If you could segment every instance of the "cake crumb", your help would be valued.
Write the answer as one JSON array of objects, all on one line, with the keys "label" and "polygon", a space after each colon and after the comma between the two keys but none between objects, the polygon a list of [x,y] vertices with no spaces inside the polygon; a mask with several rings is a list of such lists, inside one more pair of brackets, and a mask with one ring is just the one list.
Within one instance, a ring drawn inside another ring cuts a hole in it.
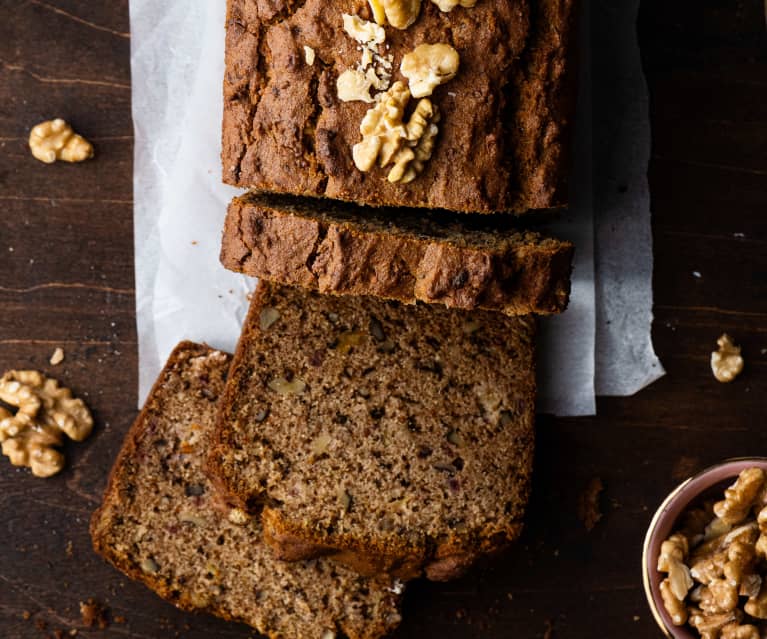
[{"label": "cake crumb", "polygon": [[586,487],[579,496],[577,509],[578,517],[583,524],[587,531],[591,531],[602,518],[602,514],[599,505],[599,497],[604,488],[604,486],[600,478],[596,477],[591,479]]},{"label": "cake crumb", "polygon": [[86,602],[80,602],[80,611],[83,624],[88,628],[97,627],[102,630],[108,628],[107,607],[90,597]]},{"label": "cake crumb", "polygon": [[54,351],[50,358],[50,364],[55,366],[59,364],[63,361],[65,356],[62,348],[57,347]]},{"label": "cake crumb", "polygon": [[22,613],[22,618],[26,621],[28,621],[31,617],[32,615],[30,611],[26,610],[25,609]]},{"label": "cake crumb", "polygon": [[72,558],[74,554],[73,548],[73,544],[72,540],[68,540],[65,549],[65,553],[68,558]]}]

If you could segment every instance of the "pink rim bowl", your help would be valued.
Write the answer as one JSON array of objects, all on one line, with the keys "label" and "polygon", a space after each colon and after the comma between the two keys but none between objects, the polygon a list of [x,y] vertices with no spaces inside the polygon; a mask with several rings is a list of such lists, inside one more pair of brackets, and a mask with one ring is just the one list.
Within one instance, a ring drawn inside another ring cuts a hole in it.
[{"label": "pink rim bowl", "polygon": [[662,542],[674,532],[676,521],[689,505],[709,489],[728,480],[733,480],[744,468],[757,467],[767,471],[767,458],[761,457],[730,459],[710,467],[684,481],[668,495],[656,512],[652,519],[644,540],[642,559],[643,582],[646,596],[653,615],[660,628],[669,639],[699,639],[687,626],[674,626],[662,602],[659,588],[663,575],[657,571],[657,560]]}]

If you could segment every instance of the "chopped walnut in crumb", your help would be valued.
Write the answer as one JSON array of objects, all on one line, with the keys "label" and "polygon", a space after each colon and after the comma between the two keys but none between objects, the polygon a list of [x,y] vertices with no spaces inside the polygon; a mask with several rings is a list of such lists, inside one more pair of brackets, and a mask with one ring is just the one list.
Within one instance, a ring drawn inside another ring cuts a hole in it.
[{"label": "chopped walnut in crumb", "polygon": [[37,371],[7,371],[0,379],[0,400],[17,408],[15,415],[0,406],[0,440],[3,454],[9,457],[13,465],[30,467],[35,476],[48,477],[59,472],[64,466],[64,455],[56,449],[63,444],[64,435],[76,441],[83,441],[92,431],[93,421],[89,410],[82,400],[73,398],[70,389],[60,387],[58,381],[46,377]]},{"label": "chopped walnut in crumb", "polygon": [[75,132],[69,124],[60,118],[49,121],[43,122],[32,128],[29,139],[29,147],[34,157],[42,162],[50,164],[58,160],[69,162],[80,162],[93,157],[94,149],[90,142]]},{"label": "chopped walnut in crumb", "polygon": [[741,348],[735,345],[730,337],[725,332],[717,341],[719,349],[711,353],[711,368],[715,378],[719,381],[725,383],[733,381],[743,370],[744,362],[741,352]]},{"label": "chopped walnut in crumb", "polygon": [[[745,468],[725,493],[724,500],[692,509],[680,518],[683,527],[661,545],[657,569],[668,576],[659,584],[663,604],[675,625],[689,624],[704,639],[760,639],[756,624],[767,617],[767,563],[760,547],[767,532],[767,507],[765,501],[767,478],[760,468]],[[701,517],[707,513],[710,521],[707,526]]]},{"label": "chopped walnut in crumb", "polygon": [[62,348],[58,347],[54,350],[49,361],[51,365],[57,365],[61,363],[64,359],[64,352]]}]

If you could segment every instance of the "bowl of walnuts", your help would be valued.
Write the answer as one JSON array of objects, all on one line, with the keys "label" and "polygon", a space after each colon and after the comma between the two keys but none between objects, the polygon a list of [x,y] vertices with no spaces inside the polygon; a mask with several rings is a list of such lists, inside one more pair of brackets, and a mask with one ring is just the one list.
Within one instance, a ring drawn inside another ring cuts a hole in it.
[{"label": "bowl of walnuts", "polygon": [[667,637],[674,639],[759,639],[767,636],[767,458],[741,458],[728,460],[707,469],[686,480],[670,493],[655,513],[645,537],[642,560],[644,587],[653,616]]}]

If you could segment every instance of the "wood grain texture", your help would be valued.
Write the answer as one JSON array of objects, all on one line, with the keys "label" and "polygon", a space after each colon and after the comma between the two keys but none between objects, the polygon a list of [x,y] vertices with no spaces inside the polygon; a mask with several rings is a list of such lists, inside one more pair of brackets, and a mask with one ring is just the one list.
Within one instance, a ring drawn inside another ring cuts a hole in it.
[{"label": "wood grain texture", "polygon": [[[758,0],[644,0],[638,25],[651,96],[653,151],[650,172],[656,257],[654,342],[669,375],[633,398],[600,399],[597,419],[540,419],[534,491],[524,538],[510,553],[455,583],[413,583],[406,604],[406,619],[397,637],[508,637],[527,638],[661,637],[646,608],[639,570],[641,542],[654,507],[683,476],[727,456],[767,453],[767,431],[764,427],[767,387],[767,102],[767,49],[762,2]],[[31,366],[53,374],[88,400],[97,420],[96,432],[86,443],[67,446],[68,468],[56,478],[42,481],[0,459],[0,526],[5,536],[0,559],[0,637],[50,637],[55,630],[79,629],[78,636],[138,639],[167,636],[236,638],[252,636],[248,628],[178,611],[114,571],[91,552],[86,528],[123,435],[135,416],[136,345],[133,284],[132,185],[128,1],[0,0],[0,310],[0,369]],[[81,165],[41,165],[30,156],[26,146],[28,131],[38,120],[64,116],[97,145],[97,159]],[[734,385],[719,385],[711,376],[707,359],[717,337],[725,329],[743,343],[747,369]],[[602,520],[588,533],[577,517],[578,496],[594,476],[603,479]],[[114,621],[103,632],[85,629],[77,605],[90,596],[108,604]],[[66,360],[54,368],[47,361],[56,346],[64,347]]]}]

